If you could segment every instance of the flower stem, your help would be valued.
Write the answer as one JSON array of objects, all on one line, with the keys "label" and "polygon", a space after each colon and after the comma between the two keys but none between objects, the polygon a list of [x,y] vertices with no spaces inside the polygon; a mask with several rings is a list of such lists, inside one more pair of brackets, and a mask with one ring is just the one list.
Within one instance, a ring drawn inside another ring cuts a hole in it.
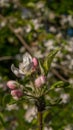
[{"label": "flower stem", "polygon": [[43,122],[42,124],[43,115],[42,111],[38,111],[38,123],[39,129],[37,130],[43,130]]}]

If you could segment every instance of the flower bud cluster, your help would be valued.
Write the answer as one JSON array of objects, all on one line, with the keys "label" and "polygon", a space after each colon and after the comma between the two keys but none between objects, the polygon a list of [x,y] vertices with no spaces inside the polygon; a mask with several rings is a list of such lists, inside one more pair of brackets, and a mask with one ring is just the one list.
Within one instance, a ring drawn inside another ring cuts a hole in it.
[{"label": "flower bud cluster", "polygon": [[[34,83],[36,85],[34,86],[38,88],[45,84],[46,80],[45,76],[43,75],[40,76],[36,79]],[[38,66],[38,60],[34,57],[32,60],[35,70]]]},{"label": "flower bud cluster", "polygon": [[11,80],[7,82],[7,86],[10,88],[12,97],[16,100],[17,100],[23,96],[23,93],[21,89],[17,88],[17,82],[12,80]]}]

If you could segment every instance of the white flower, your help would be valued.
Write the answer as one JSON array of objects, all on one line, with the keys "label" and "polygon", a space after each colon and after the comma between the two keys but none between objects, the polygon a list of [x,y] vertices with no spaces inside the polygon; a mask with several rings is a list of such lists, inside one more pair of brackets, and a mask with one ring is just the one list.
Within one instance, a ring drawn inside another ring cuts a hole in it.
[{"label": "white flower", "polygon": [[34,70],[32,69],[33,67],[32,57],[27,53],[26,52],[24,56],[23,54],[23,62],[19,64],[19,68],[16,68],[13,64],[11,67],[12,72],[18,77],[24,76],[25,74],[29,74]]}]

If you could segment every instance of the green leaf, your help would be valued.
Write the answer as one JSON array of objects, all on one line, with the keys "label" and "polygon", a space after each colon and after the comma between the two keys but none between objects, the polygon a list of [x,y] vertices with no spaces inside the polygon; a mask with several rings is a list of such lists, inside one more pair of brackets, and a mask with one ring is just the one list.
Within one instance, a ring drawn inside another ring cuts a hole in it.
[{"label": "green leaf", "polygon": [[55,56],[60,49],[61,48],[58,48],[54,50],[49,53],[48,55],[45,59],[43,65],[46,76],[47,75],[50,68],[52,62]]},{"label": "green leaf", "polygon": [[4,117],[2,113],[0,113],[0,121],[4,128],[5,126],[6,125],[4,121]]},{"label": "green leaf", "polygon": [[64,82],[63,81],[59,81],[55,83],[51,86],[50,90],[55,89],[53,88],[64,86]]},{"label": "green leaf", "polygon": [[39,60],[39,65],[41,73],[42,74],[46,73],[44,72],[44,68],[42,64],[43,64],[42,61]]}]

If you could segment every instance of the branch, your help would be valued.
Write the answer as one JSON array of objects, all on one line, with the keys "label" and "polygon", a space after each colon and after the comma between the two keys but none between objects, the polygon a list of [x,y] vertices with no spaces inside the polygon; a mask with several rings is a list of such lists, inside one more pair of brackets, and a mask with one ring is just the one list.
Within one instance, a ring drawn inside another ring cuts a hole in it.
[{"label": "branch", "polygon": [[14,59],[14,57],[10,56],[2,56],[4,57],[0,57],[0,61],[9,60]]},{"label": "branch", "polygon": [[40,111],[38,111],[38,120],[39,130],[43,130],[43,123],[42,125],[43,115],[41,114],[44,114]]},{"label": "branch", "polygon": [[[22,44],[31,55],[32,55],[32,51],[30,47],[29,47],[23,38],[20,34],[16,33],[13,27],[9,22],[8,25],[8,26],[12,33],[16,34],[15,35]],[[0,14],[0,18],[3,20],[6,20],[7,22],[9,21],[5,18],[3,18],[5,17]]]},{"label": "branch", "polygon": [[52,69],[52,72],[60,79],[65,82],[68,82],[68,80],[67,80],[61,76],[58,72],[58,71],[55,70],[57,69]]}]

